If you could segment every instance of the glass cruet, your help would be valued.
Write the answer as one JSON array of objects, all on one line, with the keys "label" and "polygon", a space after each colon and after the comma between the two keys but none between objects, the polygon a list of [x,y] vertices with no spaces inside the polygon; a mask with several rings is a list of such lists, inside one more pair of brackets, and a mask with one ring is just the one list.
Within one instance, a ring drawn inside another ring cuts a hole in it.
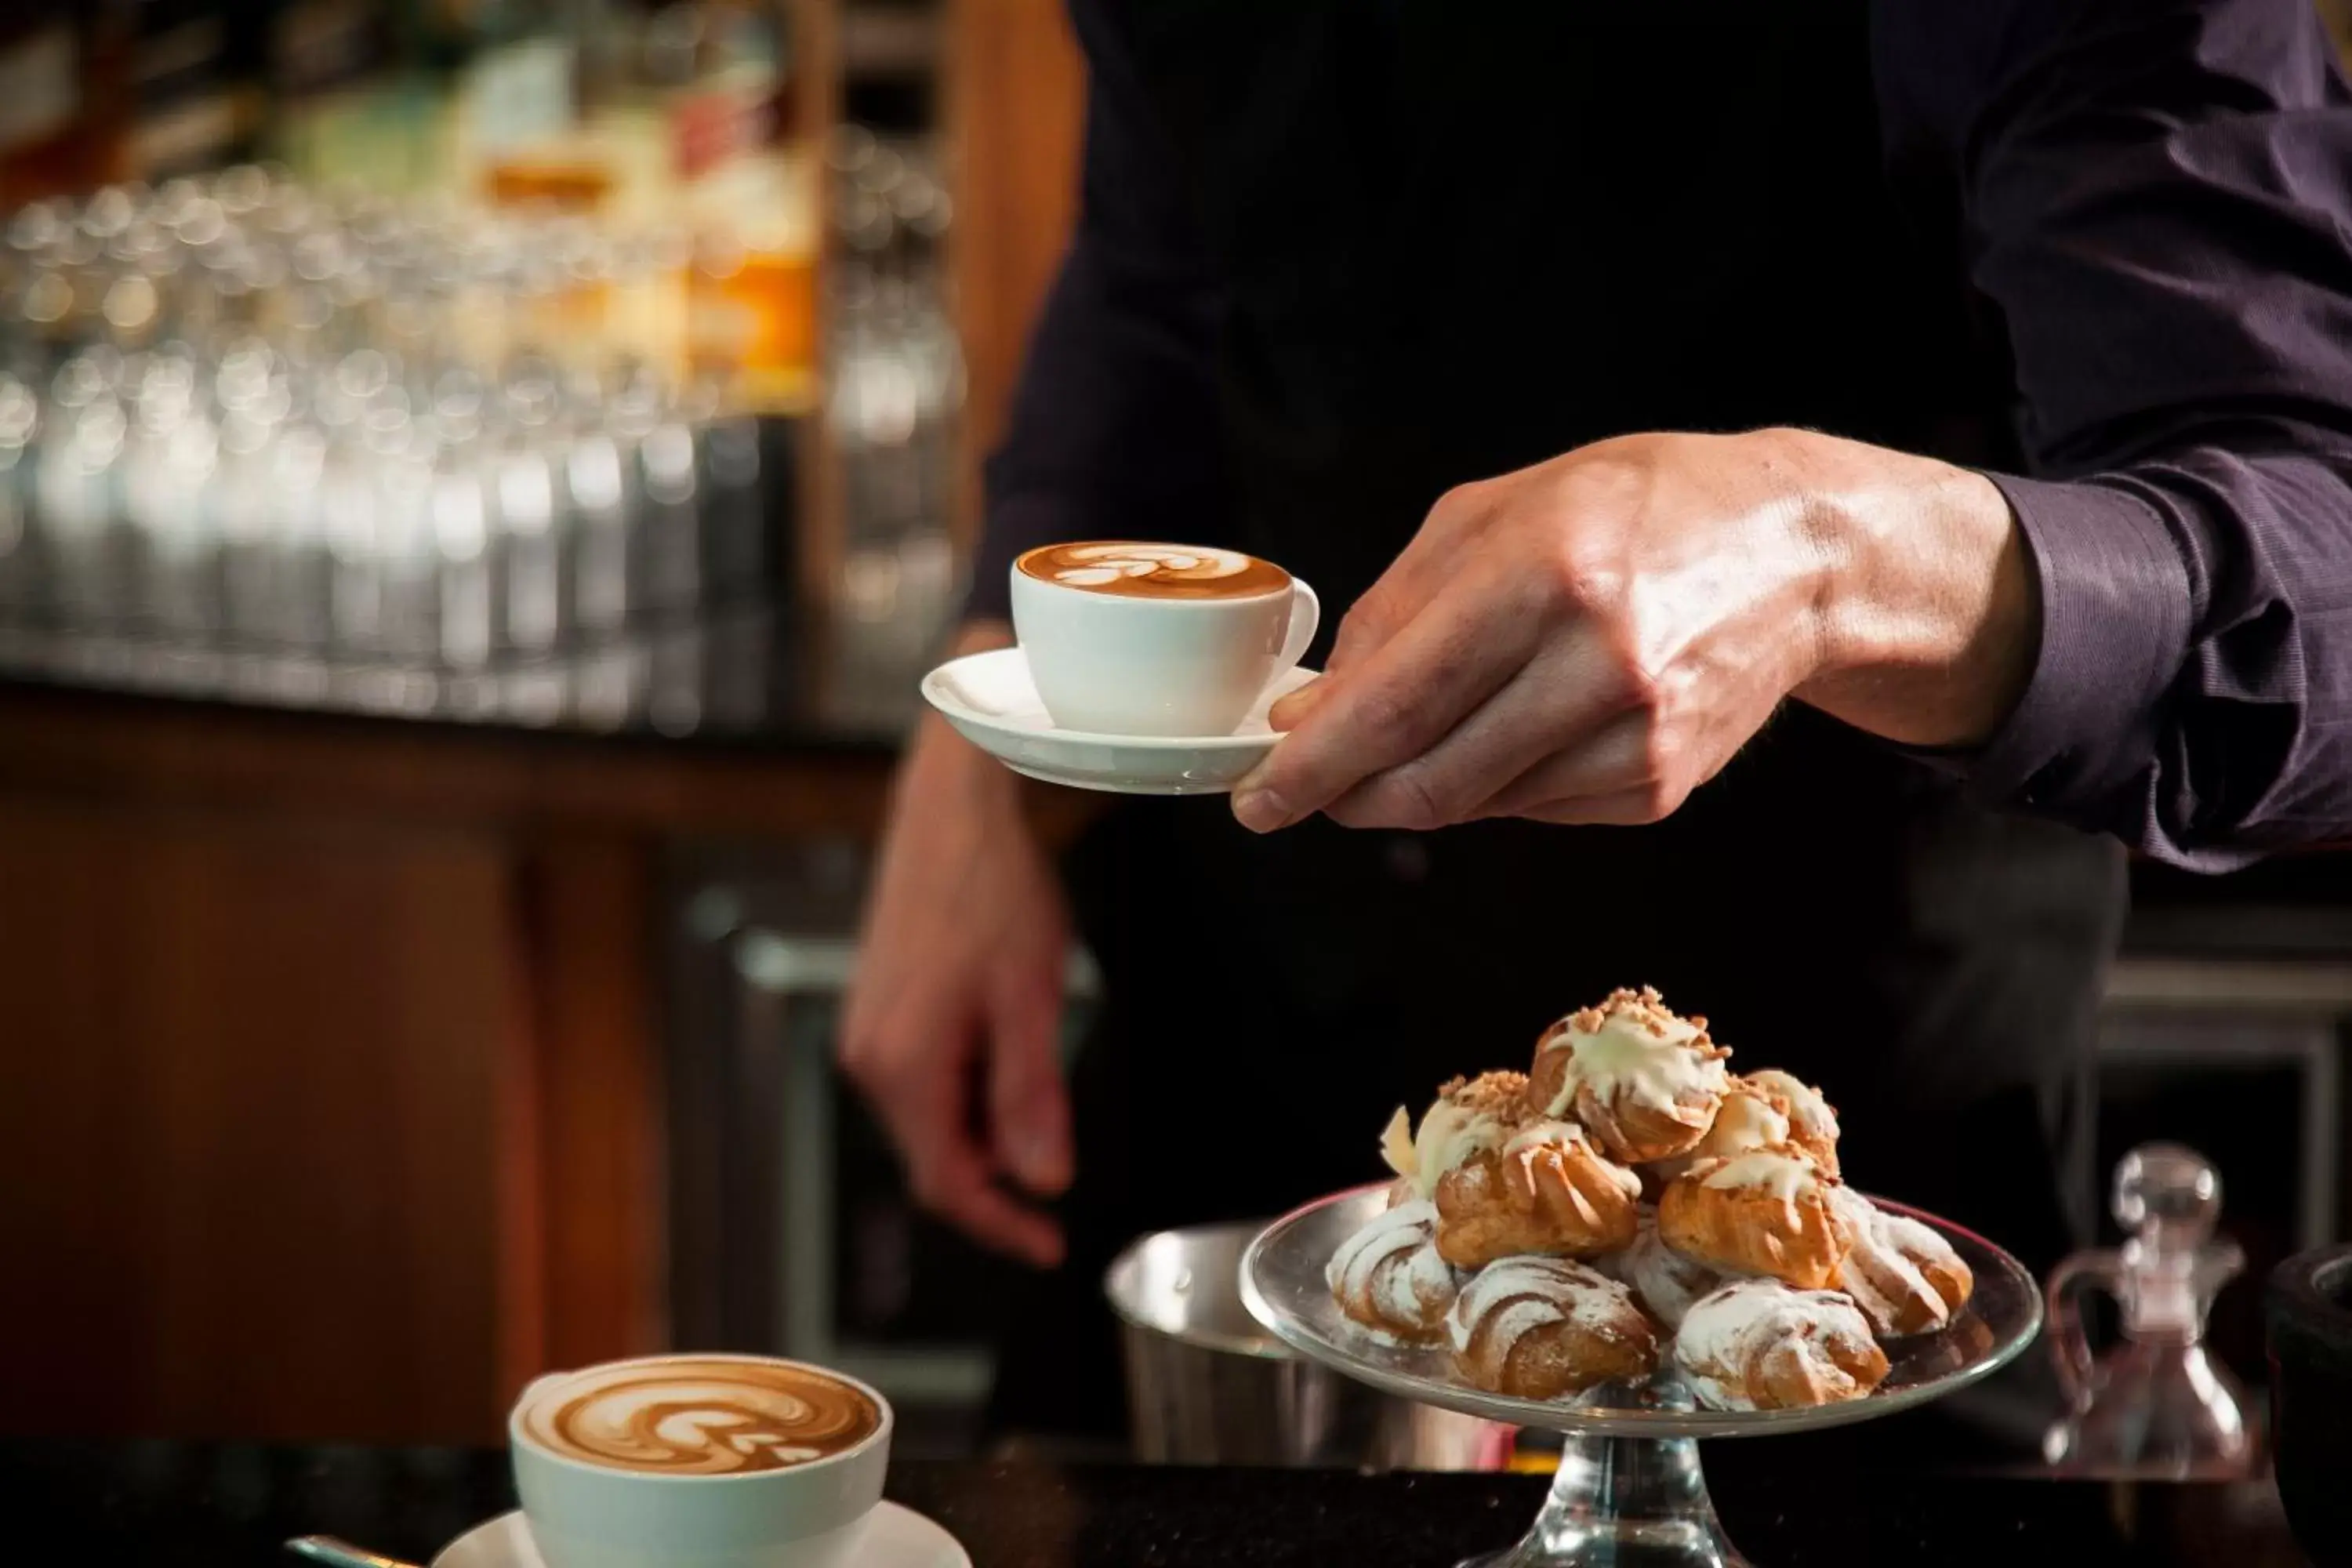
[{"label": "glass cruet", "polygon": [[[2048,1279],[2047,1300],[2053,1357],[2070,1407],[2044,1436],[2044,1458],[2067,1475],[2142,1479],[2223,1479],[2248,1474],[2254,1462],[2254,1436],[2244,1416],[2245,1394],[2229,1370],[2210,1359],[2201,1342],[2210,1305],[2222,1286],[2242,1270],[2243,1256],[2236,1243],[2212,1236],[2222,1201],[2220,1173],[2200,1154],[2177,1143],[2153,1142],[2135,1148],[2117,1164],[2110,1210],[2128,1237],[2119,1249],[2082,1250],[2065,1258]],[[2096,1287],[2113,1297],[2120,1312],[2121,1339],[2102,1354],[2094,1354],[2082,1318],[2081,1291]]]}]

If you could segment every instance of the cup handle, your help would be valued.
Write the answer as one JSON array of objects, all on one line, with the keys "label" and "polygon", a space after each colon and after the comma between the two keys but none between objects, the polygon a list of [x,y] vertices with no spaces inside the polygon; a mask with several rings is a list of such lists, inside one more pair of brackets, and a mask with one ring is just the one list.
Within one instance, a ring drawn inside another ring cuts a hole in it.
[{"label": "cup handle", "polygon": [[1319,626],[1319,598],[1305,581],[1294,578],[1290,622],[1275,672],[1276,677],[1287,672],[1301,661]]}]

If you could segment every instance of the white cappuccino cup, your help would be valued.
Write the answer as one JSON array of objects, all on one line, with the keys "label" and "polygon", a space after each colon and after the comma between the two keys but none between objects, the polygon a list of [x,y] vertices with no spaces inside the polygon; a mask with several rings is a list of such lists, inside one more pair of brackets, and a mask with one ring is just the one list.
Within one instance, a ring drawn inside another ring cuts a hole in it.
[{"label": "white cappuccino cup", "polygon": [[[883,1486],[893,1425],[891,1409],[877,1391],[828,1369],[765,1357],[680,1352],[612,1363],[539,1378],[525,1390],[508,1420],[511,1462],[525,1520],[546,1568],[845,1568],[856,1563]],[[794,1390],[813,1381],[850,1394],[853,1420],[794,1430]]]},{"label": "white cappuccino cup", "polygon": [[1240,552],[1203,547],[1128,542],[1087,542],[1047,546],[1024,553],[1011,570],[1011,598],[1015,634],[1041,701],[1057,729],[1118,736],[1215,737],[1234,733],[1271,683],[1299,662],[1318,628],[1320,604],[1308,585],[1275,564]]}]

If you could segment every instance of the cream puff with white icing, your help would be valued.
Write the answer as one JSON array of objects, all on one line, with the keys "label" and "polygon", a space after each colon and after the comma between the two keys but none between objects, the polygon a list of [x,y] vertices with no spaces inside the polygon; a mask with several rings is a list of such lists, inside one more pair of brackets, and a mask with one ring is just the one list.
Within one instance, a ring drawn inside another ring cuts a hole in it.
[{"label": "cream puff with white icing", "polygon": [[1555,1024],[1539,1040],[1528,1077],[1529,1108],[1541,1119],[1573,1119],[1591,1131],[1612,1158],[1629,1164],[1667,1158],[1693,1150],[1712,1126],[1729,1083],[1723,1059],[1730,1054],[1708,1038],[1704,1017],[1683,1018],[1666,1008],[1655,989],[1617,990],[1597,1007],[1583,1009]]},{"label": "cream puff with white icing", "polygon": [[1770,1276],[1804,1289],[1822,1289],[1832,1285],[1853,1241],[1852,1224],[1832,1200],[1838,1180],[1822,1170],[1801,1148],[1784,1145],[1697,1162],[1667,1186],[1659,1203],[1658,1227],[1662,1239],[1680,1254],[1727,1273]]},{"label": "cream puff with white icing", "polygon": [[1854,1302],[1835,1292],[1795,1289],[1775,1279],[1753,1279],[1729,1283],[1692,1305],[1677,1331],[1673,1349],[1675,1364],[1701,1404],[1714,1409],[1738,1411],[1808,1407],[1860,1398],[1871,1393],[1888,1373],[1889,1363]]},{"label": "cream puff with white icing", "polygon": [[1941,1234],[1921,1222],[1881,1209],[1853,1189],[1841,1186],[1832,1194],[1833,1205],[1847,1220],[1854,1238],[1835,1281],[1836,1287],[1853,1298],[1882,1340],[1940,1331],[1967,1303],[1973,1292],[1973,1272]]},{"label": "cream puff with white icing", "polygon": [[1534,1254],[1589,1257],[1619,1250],[1632,1242],[1636,1231],[1642,1182],[1630,1168],[1609,1160],[1584,1129],[1571,1122],[1540,1120],[1514,1129],[1498,1147],[1480,1151],[1446,1172],[1434,1187],[1438,1248],[1455,1266],[1473,1269],[1505,1257]]},{"label": "cream puff with white icing", "polygon": [[1525,1121],[1527,1079],[1517,1072],[1497,1071],[1445,1084],[1415,1131],[1401,1108],[1382,1134],[1382,1157],[1400,1179],[1391,1204],[1407,1189],[1436,1205],[1438,1247],[1448,1262],[1468,1269],[1512,1254],[1587,1255],[1622,1247],[1632,1237],[1641,1183],[1632,1171],[1607,1159],[1584,1130],[1570,1122]]},{"label": "cream puff with white icing", "polygon": [[1498,1150],[1523,1120],[1527,1079],[1517,1072],[1495,1071],[1472,1079],[1457,1078],[1442,1086],[1434,1100],[1424,1111],[1416,1129],[1403,1106],[1397,1109],[1381,1134],[1381,1157],[1391,1172],[1419,1198],[1433,1198],[1442,1178],[1460,1164],[1482,1153]]},{"label": "cream puff with white icing", "polygon": [[1779,1069],[1764,1069],[1753,1073],[1731,1076],[1715,1119],[1702,1140],[1687,1154],[1654,1163],[1643,1172],[1656,1181],[1670,1181],[1703,1157],[1727,1159],[1756,1150],[1788,1145],[1801,1149],[1829,1174],[1838,1174],[1837,1148],[1838,1128],[1835,1114],[1820,1093]]},{"label": "cream puff with white icing", "polygon": [[1822,1170],[1832,1175],[1840,1174],[1837,1149],[1840,1127],[1836,1113],[1819,1089],[1809,1086],[1792,1075],[1778,1068],[1761,1068],[1741,1075],[1736,1081],[1737,1089],[1761,1100],[1778,1114],[1787,1131],[1778,1142],[1791,1143],[1806,1152]]},{"label": "cream puff with white icing", "polygon": [[1457,1371],[1468,1383],[1491,1392],[1536,1401],[1566,1398],[1601,1383],[1643,1379],[1654,1372],[1663,1349],[1656,1331],[1624,1285],[1583,1264],[1555,1258],[1517,1257],[1497,1260],[1465,1284],[1448,1318],[1449,1331]]},{"label": "cream puff with white icing", "polygon": [[1339,1307],[1351,1320],[1381,1335],[1407,1343],[1429,1343],[1442,1337],[1461,1279],[1435,1247],[1436,1211],[1429,1200],[1414,1198],[1381,1212],[1341,1243],[1327,1265],[1326,1279]]}]

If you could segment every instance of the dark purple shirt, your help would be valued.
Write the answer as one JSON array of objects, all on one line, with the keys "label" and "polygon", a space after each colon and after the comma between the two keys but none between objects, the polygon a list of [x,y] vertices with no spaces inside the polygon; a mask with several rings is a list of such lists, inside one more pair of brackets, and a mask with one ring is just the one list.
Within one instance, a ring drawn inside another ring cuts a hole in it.
[{"label": "dark purple shirt", "polygon": [[[1959,767],[1978,798],[2113,835],[2157,858],[2203,869],[2225,869],[2275,848],[2352,836],[2352,100],[2308,0],[1878,0],[1870,6],[1870,58],[1886,169],[1900,198],[1943,207],[1958,268],[1999,324],[2018,398],[2022,473],[1993,473],[2019,516],[2038,572],[2044,632],[2030,689],[2000,736]],[[988,521],[972,594],[974,614],[1003,615],[1006,566],[1021,549],[1063,537],[1196,534],[1223,499],[1214,461],[1227,395],[1208,351],[1222,279],[1180,194],[1191,173],[1152,112],[1110,4],[1074,0],[1091,82],[1079,229],[1034,338],[1007,442],[990,465]]]}]

